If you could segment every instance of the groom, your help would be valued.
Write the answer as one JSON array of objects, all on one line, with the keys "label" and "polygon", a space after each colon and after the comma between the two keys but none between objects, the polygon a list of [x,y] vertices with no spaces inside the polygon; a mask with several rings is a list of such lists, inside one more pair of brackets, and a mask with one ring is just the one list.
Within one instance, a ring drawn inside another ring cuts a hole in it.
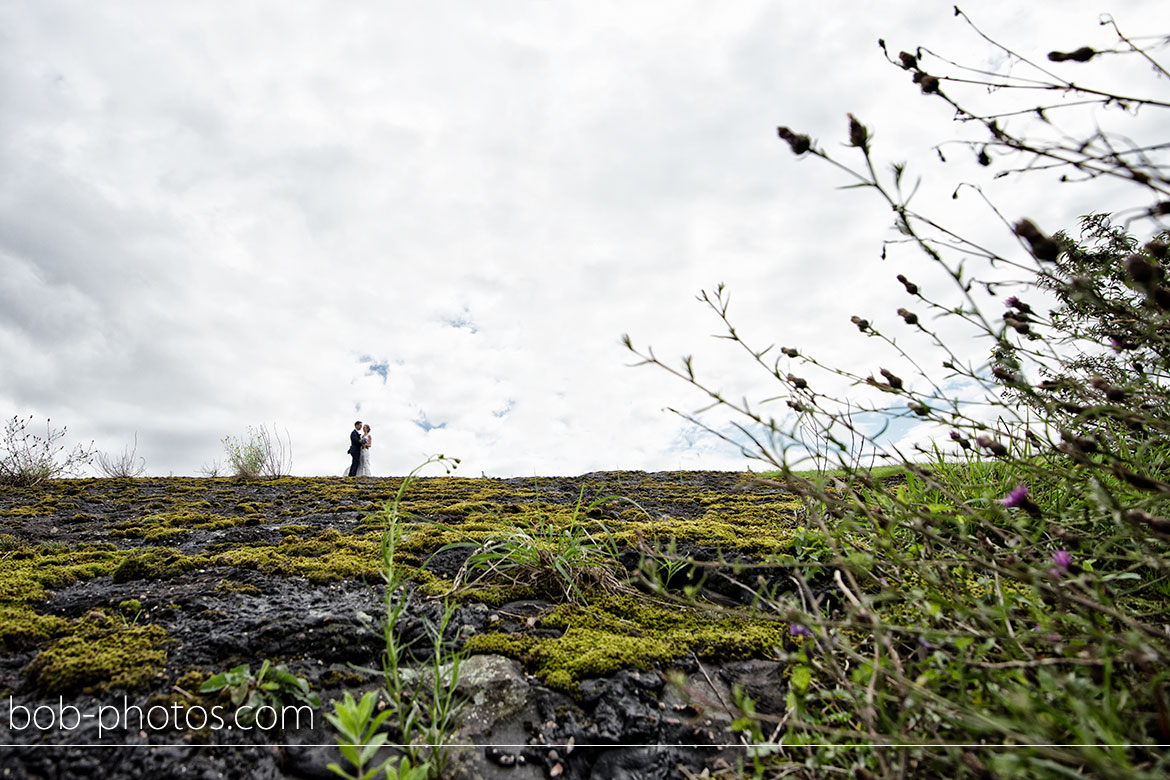
[{"label": "groom", "polygon": [[347,452],[351,455],[352,461],[348,476],[352,477],[356,475],[360,465],[360,459],[362,447],[361,438],[362,422],[359,420],[354,423],[354,429],[350,435],[350,446]]}]

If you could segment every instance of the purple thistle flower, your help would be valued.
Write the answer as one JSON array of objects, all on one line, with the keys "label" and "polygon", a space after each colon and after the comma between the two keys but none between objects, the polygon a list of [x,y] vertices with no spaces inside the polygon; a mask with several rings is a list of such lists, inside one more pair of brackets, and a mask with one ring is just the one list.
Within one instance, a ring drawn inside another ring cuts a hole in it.
[{"label": "purple thistle flower", "polygon": [[1025,484],[1020,483],[1017,487],[1009,491],[1007,495],[999,500],[1002,505],[1008,508],[1019,507],[1024,503],[1027,498],[1029,491]]},{"label": "purple thistle flower", "polygon": [[790,634],[794,637],[804,637],[813,638],[812,632],[804,626],[793,622],[790,626]]},{"label": "purple thistle flower", "polygon": [[1052,561],[1061,572],[1067,572],[1072,563],[1073,555],[1067,550],[1058,550],[1052,554]]}]

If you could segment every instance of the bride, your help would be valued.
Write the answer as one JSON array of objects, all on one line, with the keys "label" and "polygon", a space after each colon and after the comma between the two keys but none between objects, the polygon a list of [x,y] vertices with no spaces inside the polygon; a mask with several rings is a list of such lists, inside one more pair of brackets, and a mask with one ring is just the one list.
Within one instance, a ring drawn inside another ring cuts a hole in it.
[{"label": "bride", "polygon": [[372,448],[372,443],[371,428],[367,423],[363,427],[363,435],[361,438],[361,445],[360,462],[357,476],[372,476],[370,464],[370,448]]}]

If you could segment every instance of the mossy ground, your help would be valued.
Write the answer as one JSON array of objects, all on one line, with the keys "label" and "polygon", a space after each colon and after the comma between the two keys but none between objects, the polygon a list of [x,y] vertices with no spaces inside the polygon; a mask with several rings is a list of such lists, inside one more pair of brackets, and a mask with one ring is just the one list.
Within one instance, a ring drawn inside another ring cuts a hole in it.
[{"label": "mossy ground", "polygon": [[[240,584],[238,573],[305,582],[309,588],[344,581],[379,583],[384,508],[402,485],[399,479],[292,478],[261,482],[214,479],[64,480],[22,490],[0,488],[0,649],[29,656],[22,680],[46,691],[141,687],[166,668],[167,628],[149,621],[151,614],[183,619],[173,605],[144,601],[132,617],[123,606],[125,594],[97,604],[89,617],[56,614],[49,608],[54,590],[85,581],[127,587],[143,582],[182,581],[200,572],[212,572],[213,594],[248,599],[261,592],[257,584]],[[711,558],[779,562],[801,556],[811,541],[796,522],[798,505],[789,494],[741,474],[612,472],[576,478],[506,480],[439,477],[413,482],[398,510],[410,529],[395,558],[427,596],[451,592],[455,570],[434,567],[431,556],[446,545],[524,535],[549,558],[567,538],[592,539],[610,556],[606,565],[623,582],[637,563],[637,549],[702,548]],[[497,607],[519,599],[542,599],[552,603],[530,631],[511,634],[483,632],[469,639],[469,650],[500,652],[517,658],[550,684],[571,692],[584,677],[610,674],[622,668],[657,668],[688,657],[719,660],[767,654],[782,641],[781,624],[760,616],[719,616],[657,600],[626,585],[617,591],[582,587],[579,599],[564,603],[539,580],[512,581],[484,579],[456,593],[461,601],[477,601]]]}]

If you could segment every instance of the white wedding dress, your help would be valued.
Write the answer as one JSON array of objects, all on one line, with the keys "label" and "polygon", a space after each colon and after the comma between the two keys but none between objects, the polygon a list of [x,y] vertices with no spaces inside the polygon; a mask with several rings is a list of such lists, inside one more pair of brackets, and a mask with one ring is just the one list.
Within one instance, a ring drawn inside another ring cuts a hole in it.
[{"label": "white wedding dress", "polygon": [[[363,447],[360,454],[359,468],[356,476],[372,476],[370,464],[370,453],[371,447]],[[368,441],[368,439],[363,439],[363,441]]]}]

